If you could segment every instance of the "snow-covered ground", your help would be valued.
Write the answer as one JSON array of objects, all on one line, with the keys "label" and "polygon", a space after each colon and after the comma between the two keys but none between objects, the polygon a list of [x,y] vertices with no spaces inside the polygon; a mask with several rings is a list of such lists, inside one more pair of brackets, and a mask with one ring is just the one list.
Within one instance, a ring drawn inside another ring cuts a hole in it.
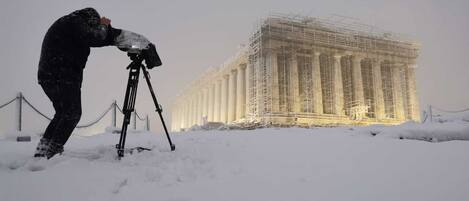
[{"label": "snow-covered ground", "polygon": [[65,149],[65,153],[50,160],[38,160],[31,157],[38,140],[19,143],[8,139],[0,140],[0,201],[20,201],[73,201],[138,200],[187,201],[192,200],[209,201],[270,201],[355,200],[359,201],[408,200],[462,201],[469,200],[469,142],[460,139],[469,139],[469,122],[461,120],[429,124],[416,124],[410,123],[393,127],[375,126],[365,127],[317,128],[310,129],[294,128],[224,131],[196,131],[171,134],[178,149],[172,153],[164,136],[160,134],[144,133],[129,133],[127,147],[146,146],[154,150],[125,156],[122,160],[116,160],[114,145],[118,140],[118,134],[105,133],[90,137],[72,137]]}]

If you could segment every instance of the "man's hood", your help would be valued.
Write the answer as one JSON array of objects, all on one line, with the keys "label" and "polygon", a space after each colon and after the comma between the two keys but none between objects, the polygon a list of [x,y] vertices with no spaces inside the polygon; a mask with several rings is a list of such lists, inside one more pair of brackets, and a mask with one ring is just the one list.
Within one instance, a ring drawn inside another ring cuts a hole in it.
[{"label": "man's hood", "polygon": [[90,8],[86,8],[79,10],[77,10],[72,13],[72,15],[77,15],[84,19],[85,19],[90,26],[95,26],[100,24],[100,18],[101,18],[98,12],[93,8],[89,7]]}]

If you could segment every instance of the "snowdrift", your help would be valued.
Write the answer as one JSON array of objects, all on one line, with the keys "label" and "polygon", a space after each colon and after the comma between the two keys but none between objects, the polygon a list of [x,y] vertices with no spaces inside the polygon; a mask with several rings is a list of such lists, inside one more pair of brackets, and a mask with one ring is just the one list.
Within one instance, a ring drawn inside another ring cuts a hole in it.
[{"label": "snowdrift", "polygon": [[[181,201],[190,200],[257,201],[261,200],[278,201],[293,200],[297,201],[326,200],[427,200],[443,200],[452,201],[469,200],[467,192],[469,188],[469,142],[460,140],[468,140],[469,122],[462,120],[423,124],[409,123],[399,126],[388,127],[382,126],[303,129],[299,128],[272,128],[252,130],[223,130],[195,131],[171,134],[177,147],[176,152],[171,152],[163,133],[129,132],[127,147],[143,146],[154,150],[125,156],[122,160],[116,160],[115,144],[120,136],[112,133],[112,129],[98,135],[87,137],[73,136],[66,146],[64,154],[48,160],[31,158],[38,139],[28,142],[17,142],[5,139],[0,141],[0,201],[42,201],[61,200],[74,201],[97,200]],[[425,141],[404,139],[421,139]]]}]

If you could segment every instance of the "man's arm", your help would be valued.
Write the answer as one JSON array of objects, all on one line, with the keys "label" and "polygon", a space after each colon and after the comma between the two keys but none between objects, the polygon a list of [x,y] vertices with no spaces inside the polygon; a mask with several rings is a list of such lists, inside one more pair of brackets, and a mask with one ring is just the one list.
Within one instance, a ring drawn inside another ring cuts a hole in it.
[{"label": "man's arm", "polygon": [[90,25],[89,23],[82,21],[77,23],[78,28],[77,32],[80,33],[80,39],[84,41],[89,47],[101,47],[106,46],[115,45],[116,38],[120,35],[121,31],[120,29],[116,29],[111,26],[109,19],[104,17],[100,19],[100,22],[95,25]]}]

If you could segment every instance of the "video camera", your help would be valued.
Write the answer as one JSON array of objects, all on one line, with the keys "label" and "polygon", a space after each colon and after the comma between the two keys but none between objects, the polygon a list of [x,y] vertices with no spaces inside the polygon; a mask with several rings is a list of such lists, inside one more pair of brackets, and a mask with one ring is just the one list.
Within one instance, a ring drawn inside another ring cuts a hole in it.
[{"label": "video camera", "polygon": [[150,69],[154,68],[155,67],[161,66],[162,64],[161,60],[158,54],[154,45],[155,44],[150,43],[148,46],[148,48],[140,50],[141,49],[130,49],[127,51],[129,55],[132,54],[138,54],[145,62],[147,68]]},{"label": "video camera", "polygon": [[127,52],[129,56],[137,56],[144,60],[146,65],[148,69],[151,69],[158,66],[161,66],[162,64],[161,60],[157,52],[154,44],[148,41],[148,39],[141,35],[126,30],[122,30],[120,35],[117,38],[115,42],[117,47],[121,50]]}]

